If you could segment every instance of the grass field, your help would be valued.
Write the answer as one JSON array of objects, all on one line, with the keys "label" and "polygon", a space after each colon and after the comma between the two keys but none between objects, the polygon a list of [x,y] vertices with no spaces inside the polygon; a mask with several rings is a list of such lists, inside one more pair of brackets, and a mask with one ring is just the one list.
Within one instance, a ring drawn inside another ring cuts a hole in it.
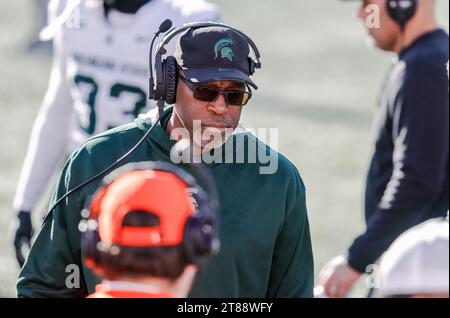
[{"label": "grass field", "polygon": [[[346,4],[336,0],[280,0],[276,1],[248,0],[213,0],[221,7],[224,20],[249,34],[258,45],[262,55],[263,69],[254,76],[260,87],[251,103],[244,111],[243,120],[248,127],[279,128],[279,150],[297,166],[307,186],[309,213],[317,272],[329,258],[344,252],[355,236],[363,230],[363,190],[365,173],[371,153],[371,121],[375,108],[378,89],[392,56],[370,48],[366,44],[364,31],[356,16],[357,3]],[[25,47],[32,28],[33,9],[30,0],[0,1],[0,128],[2,132],[0,142],[0,297],[15,297],[14,285],[18,272],[8,235],[8,225],[13,215],[11,207],[12,199],[34,119],[46,88],[51,61],[46,55],[25,54]],[[438,15],[441,23],[448,31],[449,17],[449,0],[439,0]],[[361,284],[352,295],[361,297],[365,292]],[[36,228],[39,224],[40,218],[37,212],[34,219]]]}]

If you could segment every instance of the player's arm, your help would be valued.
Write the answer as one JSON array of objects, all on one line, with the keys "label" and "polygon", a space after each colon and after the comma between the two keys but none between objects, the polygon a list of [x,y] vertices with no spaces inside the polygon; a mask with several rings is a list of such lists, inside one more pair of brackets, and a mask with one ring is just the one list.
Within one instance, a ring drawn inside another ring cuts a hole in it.
[{"label": "player's arm", "polygon": [[285,217],[281,231],[277,239],[273,257],[271,273],[267,297],[274,298],[289,298],[296,297],[309,298],[313,297],[313,289],[314,275],[313,258],[306,204],[305,187],[297,170],[292,165],[290,179],[287,189],[287,199]]},{"label": "player's arm", "polygon": [[54,59],[48,88],[42,104],[34,123],[26,156],[17,188],[13,207],[17,210],[22,210],[31,211],[42,194],[53,172],[58,161],[64,157],[68,142],[72,117],[74,112],[73,103],[65,76],[66,72],[65,59],[59,38],[55,38]]},{"label": "player's arm", "polygon": [[30,214],[45,190],[58,162],[65,156],[69,137],[69,131],[73,113],[73,102],[68,89],[65,77],[65,60],[58,38],[54,41],[54,59],[48,88],[43,102],[34,123],[24,163],[16,190],[13,207],[17,214],[17,220],[14,224],[14,243],[18,262],[21,267],[24,261],[20,246],[24,243],[29,244],[32,234],[31,218]]},{"label": "player's arm", "polygon": [[352,267],[360,272],[364,272],[367,265],[374,263],[379,256],[387,249],[394,239],[407,229],[423,221],[424,217],[434,210],[443,212],[445,207],[430,206],[442,193],[448,166],[449,134],[448,82],[444,69],[439,69],[426,65],[413,65],[408,70],[405,76],[403,86],[397,98],[393,118],[393,133],[392,138],[395,146],[393,158],[394,169],[379,206],[368,223],[366,232],[356,239],[349,251],[349,263]]}]

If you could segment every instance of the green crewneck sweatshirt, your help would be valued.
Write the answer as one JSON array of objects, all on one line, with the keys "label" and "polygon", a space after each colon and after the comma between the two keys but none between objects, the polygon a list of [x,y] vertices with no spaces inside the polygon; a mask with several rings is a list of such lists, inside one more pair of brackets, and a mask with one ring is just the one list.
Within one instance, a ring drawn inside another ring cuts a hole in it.
[{"label": "green crewneck sweatshirt", "polygon": [[[264,152],[278,162],[276,172],[271,174],[261,174],[261,168],[266,164],[248,159],[241,163],[211,163],[207,165],[217,184],[221,208],[220,215],[220,231],[221,249],[219,254],[213,257],[202,270],[191,291],[190,297],[240,297],[253,298],[276,297],[313,297],[313,259],[306,205],[304,184],[295,166],[248,132],[233,135],[222,148],[222,157],[246,154],[250,149]],[[62,202],[47,216],[18,279],[17,290],[19,297],[83,297],[93,292],[99,280],[83,263],[78,225],[81,219],[81,211],[89,205],[92,196],[100,185],[100,180],[86,186]],[[152,124],[148,118],[139,118],[134,123],[119,127],[90,139],[72,154],[65,165],[55,189],[50,205],[67,192],[115,161],[135,145],[150,128]],[[122,164],[152,160],[170,162],[170,151],[175,144],[164,128],[158,125],[147,140]],[[163,127],[167,124],[173,108],[167,108],[163,117]],[[183,169],[190,170],[189,165],[179,164]],[[231,142],[235,143],[233,149],[227,146]]]}]

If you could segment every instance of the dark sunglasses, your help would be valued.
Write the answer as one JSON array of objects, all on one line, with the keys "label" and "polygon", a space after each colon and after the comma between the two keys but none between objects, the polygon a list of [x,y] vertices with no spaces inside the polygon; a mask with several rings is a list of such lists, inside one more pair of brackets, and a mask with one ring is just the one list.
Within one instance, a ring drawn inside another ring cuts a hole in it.
[{"label": "dark sunglasses", "polygon": [[222,90],[203,85],[196,84],[190,81],[183,76],[179,75],[179,77],[193,93],[193,97],[198,100],[206,102],[215,102],[220,95],[224,95],[227,104],[235,106],[242,106],[246,105],[252,96],[251,92],[236,89],[234,90]]}]

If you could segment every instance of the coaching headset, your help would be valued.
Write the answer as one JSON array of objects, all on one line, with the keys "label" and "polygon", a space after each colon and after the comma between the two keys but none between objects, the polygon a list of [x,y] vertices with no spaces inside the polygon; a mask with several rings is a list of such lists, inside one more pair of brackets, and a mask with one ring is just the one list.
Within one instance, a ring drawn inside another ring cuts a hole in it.
[{"label": "coaching headset", "polygon": [[98,226],[98,218],[100,214],[101,203],[107,192],[109,186],[121,176],[129,172],[136,171],[159,171],[171,173],[180,179],[189,188],[194,189],[192,196],[196,203],[195,211],[188,219],[185,225],[182,243],[182,248],[189,264],[198,264],[206,257],[217,254],[220,246],[218,236],[218,218],[219,206],[216,188],[208,172],[204,170],[196,170],[198,176],[205,184],[208,188],[208,193],[197,183],[193,176],[181,169],[171,164],[160,162],[141,162],[126,165],[112,172],[104,178],[102,184],[94,196],[89,208],[83,214],[88,217],[80,222],[80,229],[82,233],[82,244],[85,258],[88,262],[92,262],[97,266],[102,266],[102,259],[100,256],[100,250],[105,248],[101,246],[106,246],[113,255],[113,247],[121,247],[117,245],[102,244]]},{"label": "coaching headset", "polygon": [[414,16],[417,10],[417,0],[387,0],[386,4],[386,8],[389,15],[400,27],[403,32],[405,27],[405,26],[408,21]]},{"label": "coaching headset", "polygon": [[[150,98],[158,102],[158,108],[162,111],[164,103],[173,104],[176,102],[176,91],[178,79],[178,65],[175,56],[169,56],[163,59],[163,55],[167,53],[165,46],[176,36],[182,33],[190,30],[211,27],[220,27],[230,29],[244,37],[253,51],[256,59],[248,57],[248,71],[249,75],[253,75],[256,69],[261,68],[260,53],[254,41],[242,32],[228,25],[222,23],[206,22],[198,22],[196,23],[188,23],[177,29],[172,29],[161,41],[157,48],[155,59],[155,65],[153,65],[152,58],[152,54],[154,41],[160,32],[156,34],[152,41],[149,60],[150,72],[149,94]],[[171,20],[165,20],[161,25],[160,30],[167,30],[171,28],[172,24]],[[153,68],[155,68],[156,74],[156,79],[153,75]]]}]

